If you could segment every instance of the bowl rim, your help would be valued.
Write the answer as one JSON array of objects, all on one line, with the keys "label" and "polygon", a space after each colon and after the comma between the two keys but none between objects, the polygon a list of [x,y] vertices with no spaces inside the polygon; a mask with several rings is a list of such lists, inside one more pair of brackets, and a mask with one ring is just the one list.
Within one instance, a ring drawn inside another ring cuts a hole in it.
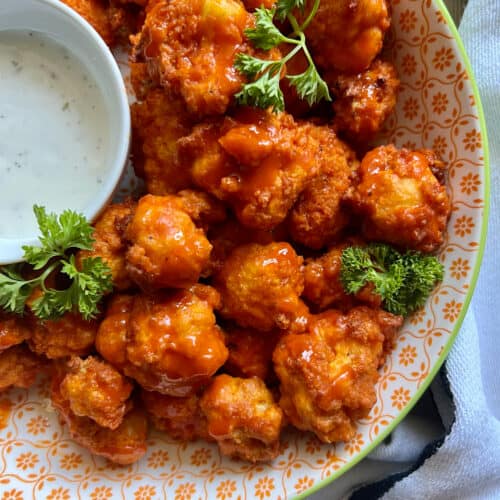
[{"label": "bowl rim", "polygon": [[[89,221],[94,221],[99,215],[111,199],[122,177],[129,156],[131,135],[131,119],[126,86],[117,62],[111,51],[91,24],[69,7],[59,0],[36,0],[36,4],[42,4],[51,16],[58,12],[63,14],[65,19],[79,25],[83,28],[83,33],[102,55],[105,66],[109,72],[110,78],[106,78],[106,83],[113,91],[119,113],[113,117],[113,133],[116,133],[116,145],[113,149],[109,167],[106,171],[102,184],[86,207],[81,211]],[[23,261],[23,253],[22,245],[39,246],[38,234],[32,236],[7,238],[0,238],[0,266]],[[16,29],[15,26],[8,29]]]},{"label": "bowl rim", "polygon": [[441,354],[425,379],[406,405],[388,426],[383,429],[369,445],[353,457],[350,461],[326,478],[317,482],[314,486],[299,494],[291,497],[291,500],[302,500],[326,487],[355,466],[387,438],[407,415],[423,395],[439,371],[449,353],[460,330],[470,304],[476,286],[485,249],[490,209],[490,174],[489,147],[485,117],[478,87],[468,55],[456,25],[443,0],[432,0],[443,16],[457,46],[458,51],[464,64],[470,83],[478,113],[478,121],[483,140],[482,147],[484,162],[484,203],[482,219],[482,224],[477,257],[473,270],[469,288],[464,300],[463,306],[455,323],[449,338]]}]

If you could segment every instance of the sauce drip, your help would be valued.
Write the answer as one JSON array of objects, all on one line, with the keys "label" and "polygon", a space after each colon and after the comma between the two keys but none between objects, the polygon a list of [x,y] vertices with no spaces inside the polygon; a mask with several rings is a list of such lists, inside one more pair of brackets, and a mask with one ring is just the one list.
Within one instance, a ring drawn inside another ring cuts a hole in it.
[{"label": "sauce drip", "polygon": [[0,31],[0,238],[30,237],[39,234],[32,208],[34,204],[44,205],[48,211],[60,212],[68,208],[81,211],[87,207],[98,190],[108,163],[109,145],[109,119],[103,95],[91,73],[76,56],[48,36],[35,31]]}]

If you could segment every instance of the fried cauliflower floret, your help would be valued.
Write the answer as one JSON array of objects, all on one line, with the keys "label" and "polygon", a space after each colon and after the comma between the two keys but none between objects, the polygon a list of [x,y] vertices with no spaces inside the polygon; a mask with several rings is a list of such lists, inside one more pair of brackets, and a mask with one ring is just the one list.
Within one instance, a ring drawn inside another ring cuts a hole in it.
[{"label": "fried cauliflower floret", "polygon": [[125,258],[126,244],[123,234],[133,210],[133,203],[129,201],[128,202],[112,204],[107,207],[94,224],[94,242],[91,250],[82,250],[77,253],[77,262],[80,266],[82,259],[100,257],[110,268],[113,281],[113,287],[117,290],[125,290],[131,287],[132,283],[126,270],[126,262]]},{"label": "fried cauliflower floret", "polygon": [[335,113],[334,123],[337,129],[345,133],[350,139],[358,144],[362,144],[372,139],[381,128],[385,121],[395,108],[397,95],[400,83],[394,65],[377,59],[371,65],[368,69],[360,73],[353,75],[342,74],[328,80],[335,100],[333,106]]},{"label": "fried cauliflower floret", "polygon": [[222,308],[220,312],[224,317],[236,321],[240,326],[253,328],[264,331],[269,331],[275,328],[302,331],[307,323],[308,309],[299,298],[303,290],[303,258],[297,255],[289,243],[271,243],[267,245],[251,244],[241,246],[235,249],[226,260],[222,269],[215,277],[214,283],[222,298]]},{"label": "fried cauliflower floret", "polygon": [[52,378],[51,387],[51,402],[67,426],[72,439],[95,455],[102,456],[113,462],[124,465],[136,462],[146,453],[147,443],[147,417],[144,411],[134,408],[124,416],[122,423],[115,429],[110,429],[99,425],[89,417],[75,415],[71,409],[69,401],[64,397],[61,391],[61,383],[64,377],[64,371],[56,370]]},{"label": "fried cauliflower floret", "polygon": [[272,354],[280,336],[280,331],[273,331],[265,333],[251,329],[246,328],[232,328],[226,330],[226,344],[229,352],[229,356],[223,368],[231,375],[244,378],[257,377],[263,380],[268,379],[272,369]]},{"label": "fried cauliflower floret", "polygon": [[343,250],[349,246],[362,244],[362,242],[355,240],[351,240],[332,247],[325,253],[319,257],[306,259],[304,270],[304,286],[303,297],[310,303],[315,305],[317,309],[322,310],[333,306],[343,310],[349,309],[358,301],[374,307],[379,307],[381,304],[381,297],[374,292],[371,284],[365,285],[355,296],[346,294],[340,280],[342,257]]},{"label": "fried cauliflower floret", "polygon": [[[315,16],[306,31],[307,41],[313,52],[314,59],[319,66],[325,70],[334,69],[348,73],[355,73],[366,70],[382,48],[384,34],[390,26],[390,19],[386,0],[322,0]],[[308,7],[305,12],[309,12],[314,0],[309,0]]]},{"label": "fried cauliflower floret", "polygon": [[197,185],[230,205],[241,223],[250,228],[270,230],[282,222],[311,177],[318,172],[321,152],[322,128],[307,122],[297,124],[291,115],[283,113],[277,115],[270,112],[244,109],[238,112],[236,118],[228,118],[196,127],[191,135],[179,141],[183,158],[190,167],[193,180]]},{"label": "fried cauliflower floret", "polygon": [[93,347],[98,327],[98,322],[94,320],[85,321],[79,314],[73,313],[66,313],[64,316],[56,320],[35,321],[32,330],[32,335],[28,342],[29,346],[35,353],[44,355],[50,359],[54,359],[73,356],[84,356],[90,353]]},{"label": "fried cauliflower floret", "polygon": [[177,195],[181,200],[184,209],[196,225],[206,231],[213,225],[223,222],[227,218],[227,213],[224,204],[209,194],[202,191],[187,189],[178,192]]},{"label": "fried cauliflower floret", "polygon": [[292,238],[297,242],[314,249],[320,249],[331,243],[347,225],[350,219],[342,204],[343,198],[352,184],[352,180],[359,165],[354,152],[337,138],[333,130],[327,127],[321,127],[320,156],[320,173],[314,177],[302,193],[289,215],[288,226]]},{"label": "fried cauliflower floret", "polygon": [[268,231],[248,228],[243,226],[236,220],[231,218],[220,224],[216,225],[209,229],[207,236],[212,245],[212,250],[208,266],[203,274],[208,276],[216,273],[221,270],[228,255],[237,247],[244,244],[252,243],[267,244],[274,241],[274,236],[272,232]]},{"label": "fried cauliflower floret", "polygon": [[84,360],[76,357],[71,359],[68,363],[69,370],[62,382],[60,389],[62,397],[68,401],[72,412],[76,415],[82,417],[89,417],[99,425],[114,430],[122,423],[125,413],[129,409],[127,403],[133,388],[132,384],[125,379],[118,371],[109,364],[95,357],[91,356]]},{"label": "fried cauliflower floret", "polygon": [[185,210],[181,199],[174,196],[160,196],[146,195],[139,200],[137,207],[127,228],[125,235],[130,244],[126,256],[127,263],[126,268],[129,275],[138,285],[147,290],[170,287],[177,288],[186,287],[198,281],[202,270],[208,262],[212,248],[202,229],[197,228]]},{"label": "fried cauliflower floret", "polygon": [[216,324],[213,309],[213,300],[218,299],[218,294],[211,293],[201,285],[197,285],[192,291],[186,290],[161,294],[153,296],[118,297],[114,299],[106,316],[100,326],[96,342],[96,349],[106,360],[132,378],[147,390],[178,397],[184,397],[192,393],[207,381],[226,361],[228,355],[222,332]]},{"label": "fried cauliflower floret", "polygon": [[291,334],[282,337],[273,354],[274,367],[280,382],[280,406],[292,424],[302,430],[314,432],[321,441],[329,443],[348,440],[355,434],[355,420],[367,415],[376,401],[375,383],[378,379],[378,368],[384,359],[384,347],[392,338],[403,319],[380,310],[358,307],[351,310],[345,315],[335,310],[329,310],[311,319],[307,333],[301,335]]},{"label": "fried cauliflower floret", "polygon": [[46,360],[37,356],[24,344],[19,344],[0,352],[0,391],[6,390],[10,387],[28,388],[34,383],[37,376],[46,366]]},{"label": "fried cauliflower floret", "polygon": [[426,252],[434,251],[443,243],[443,237],[450,211],[450,202],[444,186],[439,183],[430,167],[429,152],[410,151],[406,149],[398,150],[392,145],[378,147],[364,156],[360,168],[360,183],[349,197],[354,211],[363,217],[362,232],[366,239],[386,242],[405,248]]},{"label": "fried cauliflower floret", "polygon": [[142,400],[153,424],[158,429],[165,432],[172,438],[184,441],[190,441],[200,438],[209,439],[206,420],[199,406],[199,397],[195,395],[182,398],[169,396],[155,392],[151,392],[143,390],[141,393]]},{"label": "fried cauliflower floret", "polygon": [[209,435],[216,440],[223,455],[238,457],[253,462],[273,460],[279,453],[279,440],[283,419],[283,413],[262,380],[255,377],[247,379],[234,378],[224,374],[215,378],[212,383],[205,391],[201,399],[200,404],[202,411],[207,418]]},{"label": "fried cauliflower floret", "polygon": [[150,74],[156,76],[160,83],[170,92],[182,97],[189,112],[199,116],[223,114],[232,100],[234,94],[239,91],[245,80],[234,66],[234,59],[237,53],[252,51],[244,38],[244,30],[253,26],[253,17],[246,11],[240,0],[157,0],[148,10],[141,33],[136,37],[133,55],[135,61],[147,61]]},{"label": "fried cauliflower floret", "polygon": [[109,6],[107,0],[63,0],[61,1],[71,8],[86,20],[99,34],[107,45],[112,45],[115,40],[113,29],[108,12]]},{"label": "fried cauliflower floret", "polygon": [[7,313],[0,310],[0,353],[5,350],[13,346],[20,344],[31,336],[31,329],[29,323],[23,318],[16,315]]},{"label": "fried cauliflower floret", "polygon": [[[143,101],[132,104],[131,112],[133,132],[132,139],[132,148],[134,156],[134,166],[137,176],[144,178],[148,192],[155,195],[163,195],[176,192],[192,185],[189,172],[179,161],[178,152],[176,141],[190,132],[191,121],[186,114],[184,105],[181,101],[170,96],[162,89],[153,89],[146,93]],[[137,63],[131,77],[136,93],[147,92],[141,87],[151,85],[143,74],[142,79],[138,73],[140,68]]]}]

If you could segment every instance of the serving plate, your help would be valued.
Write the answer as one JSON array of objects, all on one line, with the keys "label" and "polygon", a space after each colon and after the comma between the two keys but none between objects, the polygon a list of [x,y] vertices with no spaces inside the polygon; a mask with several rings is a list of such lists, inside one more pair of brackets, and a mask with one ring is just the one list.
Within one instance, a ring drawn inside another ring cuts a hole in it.
[{"label": "serving plate", "polygon": [[[111,464],[74,444],[48,403],[48,386],[43,380],[30,390],[11,390],[0,395],[0,500],[44,499],[51,500],[89,499],[94,500],[120,499],[147,500],[166,499],[185,500],[212,499],[223,500],[303,498],[337,478],[375,448],[404,417],[426,389],[443,362],[458,332],[471,297],[478,273],[485,239],[489,186],[486,135],[479,97],[465,52],[455,27],[441,0],[393,0],[393,25],[387,41],[387,55],[397,66],[403,83],[395,115],[388,121],[383,140],[401,147],[434,149],[449,165],[449,188],[453,208],[446,239],[439,256],[446,269],[444,281],[434,292],[424,309],[408,319],[398,337],[396,346],[383,367],[377,388],[378,400],[368,417],[360,421],[356,436],[349,442],[326,446],[309,434],[287,433],[284,437],[284,452],[272,463],[255,465],[220,457],[216,447],[204,442],[178,443],[159,433],[151,433],[147,455],[138,463],[124,467]],[[121,188],[125,192],[135,188],[135,181],[128,175]]]}]

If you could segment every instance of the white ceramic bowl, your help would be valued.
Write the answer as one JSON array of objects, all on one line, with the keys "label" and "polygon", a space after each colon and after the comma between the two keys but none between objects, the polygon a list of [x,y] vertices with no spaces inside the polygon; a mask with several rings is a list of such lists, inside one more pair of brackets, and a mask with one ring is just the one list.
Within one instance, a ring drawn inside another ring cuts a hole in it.
[{"label": "white ceramic bowl", "polygon": [[[280,456],[270,464],[252,464],[221,457],[216,446],[200,441],[189,443],[176,442],[163,433],[151,433],[147,454],[136,464],[125,467],[116,466],[99,457],[95,457],[71,440],[66,429],[60,426],[56,414],[46,411],[47,386],[41,384],[27,391],[12,390],[2,395],[13,407],[0,432],[0,494],[14,491],[9,498],[57,499],[190,500],[280,500],[305,498],[341,475],[374,449],[400,422],[423,393],[442,364],[457,334],[471,298],[484,248],[489,186],[486,132],[478,95],[467,58],[455,27],[441,0],[393,0],[393,27],[387,41],[388,56],[397,66],[403,84],[395,115],[388,122],[384,140],[394,142],[398,147],[433,148],[449,165],[449,186],[453,210],[445,242],[439,256],[445,268],[445,278],[420,312],[408,318],[397,338],[395,348],[380,371],[380,379],[377,385],[377,402],[369,416],[359,422],[356,435],[350,442],[324,446],[310,434],[290,432],[283,437],[285,448]],[[133,189],[133,184],[122,185],[123,190]]]},{"label": "white ceramic bowl", "polygon": [[[90,71],[102,94],[107,107],[106,112],[110,118],[109,143],[103,159],[104,170],[101,176],[103,182],[96,187],[95,195],[87,206],[78,208],[89,220],[93,220],[110,199],[119,183],[128,156],[130,137],[130,115],[126,89],[118,66],[111,52],[94,29],[82,18],[58,0],[0,0],[0,30],[16,30],[33,31],[48,35],[57,42],[64,46]],[[21,246],[37,244],[37,233],[29,237],[0,238],[0,264],[21,261],[23,253]],[[73,209],[78,207],[67,206]]]}]

